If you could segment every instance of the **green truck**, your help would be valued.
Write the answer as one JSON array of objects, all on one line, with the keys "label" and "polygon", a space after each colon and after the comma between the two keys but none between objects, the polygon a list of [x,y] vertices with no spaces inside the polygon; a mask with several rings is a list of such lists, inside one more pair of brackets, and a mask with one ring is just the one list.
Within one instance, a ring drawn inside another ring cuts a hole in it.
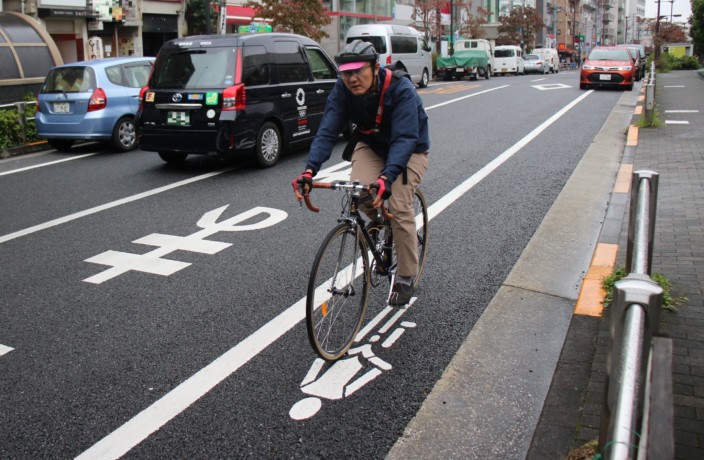
[{"label": "green truck", "polygon": [[457,50],[452,56],[438,57],[436,63],[438,77],[448,81],[454,78],[460,80],[467,76],[476,81],[480,76],[488,79],[491,75],[491,66],[488,53],[484,50],[470,49],[472,50]]}]

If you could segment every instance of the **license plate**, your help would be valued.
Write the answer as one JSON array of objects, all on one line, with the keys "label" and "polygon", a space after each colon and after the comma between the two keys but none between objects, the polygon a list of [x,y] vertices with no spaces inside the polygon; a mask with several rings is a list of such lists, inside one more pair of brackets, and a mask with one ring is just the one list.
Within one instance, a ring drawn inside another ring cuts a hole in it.
[{"label": "license plate", "polygon": [[454,70],[456,71],[454,72],[458,73],[462,73],[464,72],[464,68],[458,68]]},{"label": "license plate", "polygon": [[505,72],[509,69],[506,68],[502,68],[502,72]]},{"label": "license plate", "polygon": [[67,102],[54,102],[53,105],[53,109],[54,113],[69,113],[69,103]]},{"label": "license plate", "polygon": [[167,112],[167,125],[174,126],[189,126],[190,121],[189,112]]},{"label": "license plate", "polygon": [[610,81],[611,79],[611,74],[600,74],[599,80],[605,80]]}]

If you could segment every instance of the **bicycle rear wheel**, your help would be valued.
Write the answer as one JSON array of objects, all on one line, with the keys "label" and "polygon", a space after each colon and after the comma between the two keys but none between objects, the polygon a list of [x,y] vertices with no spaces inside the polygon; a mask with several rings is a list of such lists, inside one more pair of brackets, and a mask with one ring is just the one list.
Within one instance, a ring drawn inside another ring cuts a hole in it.
[{"label": "bicycle rear wheel", "polygon": [[419,286],[427,256],[428,250],[428,232],[429,228],[428,221],[428,212],[426,202],[424,195],[420,189],[416,188],[413,204],[416,217],[416,224],[418,243],[418,270],[413,287],[416,288]]},{"label": "bicycle rear wheel", "polygon": [[364,318],[369,292],[369,267],[366,244],[353,226],[347,223],[343,223],[334,228],[326,237],[315,258],[309,280],[306,304],[306,321],[309,340],[314,350],[325,360],[335,361],[345,354],[352,344]]}]

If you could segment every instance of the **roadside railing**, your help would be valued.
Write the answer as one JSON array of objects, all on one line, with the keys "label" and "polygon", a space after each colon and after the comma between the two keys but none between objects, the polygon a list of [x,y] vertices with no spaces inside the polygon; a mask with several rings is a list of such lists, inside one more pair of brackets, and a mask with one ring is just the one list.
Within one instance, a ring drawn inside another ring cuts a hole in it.
[{"label": "roadside railing", "polygon": [[601,418],[599,450],[606,459],[674,459],[672,371],[672,344],[670,339],[657,337],[663,289],[650,278],[651,271],[659,173],[642,170],[634,172],[632,179],[626,262],[627,276],[615,283],[610,321],[610,337],[611,345],[607,358],[605,397]]},{"label": "roadside railing", "polygon": [[648,79],[645,83],[646,90],[645,97],[645,117],[647,125],[651,127],[653,120],[653,116],[655,105],[655,85],[656,81],[655,62],[651,62],[651,69],[648,75]]},{"label": "roadside railing", "polygon": [[20,132],[21,140],[20,138],[21,143],[27,143],[27,125],[29,121],[32,121],[36,118],[33,116],[27,116],[27,107],[30,106],[36,105],[36,101],[22,101],[8,104],[0,104],[0,110],[9,109],[16,109],[18,116],[18,121],[21,129]]}]

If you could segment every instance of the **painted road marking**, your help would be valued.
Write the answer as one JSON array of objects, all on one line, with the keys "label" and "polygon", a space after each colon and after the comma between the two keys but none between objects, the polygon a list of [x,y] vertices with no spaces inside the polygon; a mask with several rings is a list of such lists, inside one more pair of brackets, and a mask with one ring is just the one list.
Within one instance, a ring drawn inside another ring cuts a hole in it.
[{"label": "painted road marking", "polygon": [[[121,457],[182,412],[225,379],[229,377],[244,365],[294,327],[305,318],[306,297],[303,297],[259,329],[172,390],[77,457],[79,459],[113,459]],[[432,219],[457,200],[519,151],[542,132],[563,116],[572,108],[594,92],[590,90],[582,94],[548,119],[515,144],[428,208],[428,221]],[[334,171],[338,170],[340,166],[334,165]],[[444,103],[433,107],[445,105]]]},{"label": "painted road marking", "polygon": [[665,110],[665,113],[699,113],[699,110]]},{"label": "painted road marking", "polygon": [[66,216],[12,233],[0,236],[0,243],[2,243],[59,225],[84,217],[115,207],[145,198],[186,185],[225,173],[233,170],[235,168],[229,168],[224,170],[212,172],[191,178],[124,198]]},{"label": "painted road marking", "polygon": [[26,167],[4,172],[0,172],[0,176],[12,174],[21,172],[33,169],[65,162],[87,157],[93,156],[99,153],[90,153],[92,154],[87,154],[75,156],[68,158],[58,160]]},{"label": "painted road marking", "polygon": [[8,353],[14,349],[10,347],[0,344],[0,356],[4,355]]},{"label": "painted road marking", "polygon": [[572,86],[560,83],[556,83],[552,84],[538,85],[533,85],[534,88],[541,90],[548,90],[563,89],[572,88]]},{"label": "painted road marking", "polygon": [[478,88],[482,85],[474,84],[467,85],[463,84],[457,84],[453,85],[450,85],[426,91],[421,94],[450,94],[477,88]]},{"label": "painted road marking", "polygon": [[689,121],[683,120],[665,120],[665,123],[668,124],[689,125]]}]

